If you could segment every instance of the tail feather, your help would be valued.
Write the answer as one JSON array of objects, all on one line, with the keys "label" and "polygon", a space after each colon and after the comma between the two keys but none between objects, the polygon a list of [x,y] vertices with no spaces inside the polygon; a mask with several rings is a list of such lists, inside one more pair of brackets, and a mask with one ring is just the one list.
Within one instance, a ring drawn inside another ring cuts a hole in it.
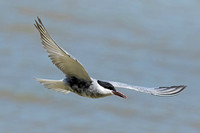
[{"label": "tail feather", "polygon": [[62,80],[54,80],[44,79],[40,79],[36,78],[36,80],[42,84],[47,88],[52,89],[58,92],[62,92],[62,93],[66,94],[70,92],[67,88],[67,87]]}]

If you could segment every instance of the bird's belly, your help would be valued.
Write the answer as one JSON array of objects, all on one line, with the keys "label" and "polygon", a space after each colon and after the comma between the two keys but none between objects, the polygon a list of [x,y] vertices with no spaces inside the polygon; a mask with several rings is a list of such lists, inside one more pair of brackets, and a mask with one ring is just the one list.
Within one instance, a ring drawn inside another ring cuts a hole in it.
[{"label": "bird's belly", "polygon": [[99,98],[107,96],[108,95],[104,95],[92,90],[83,88],[72,88],[72,92],[73,92],[81,96],[91,98]]}]

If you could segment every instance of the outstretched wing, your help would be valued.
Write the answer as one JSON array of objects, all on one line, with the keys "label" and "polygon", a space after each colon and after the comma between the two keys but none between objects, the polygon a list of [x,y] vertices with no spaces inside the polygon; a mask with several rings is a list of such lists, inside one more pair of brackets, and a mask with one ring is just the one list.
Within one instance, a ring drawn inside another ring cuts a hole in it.
[{"label": "outstretched wing", "polygon": [[54,64],[68,77],[69,77],[73,76],[86,81],[90,81],[91,83],[91,80],[89,76],[83,66],[75,59],[68,53],[65,51],[55,43],[55,42],[50,36],[42,23],[42,22],[39,17],[37,17],[38,21],[35,20],[35,24],[34,24],[37,29],[40,33],[41,38],[43,46],[46,50],[48,52],[48,56],[49,56],[53,63]]},{"label": "outstretched wing", "polygon": [[162,96],[168,96],[176,94],[182,91],[187,86],[183,85],[176,86],[164,87],[152,87],[154,88],[143,87],[130,85],[123,83],[111,81],[107,81],[110,83],[115,87],[118,88],[124,88],[133,90],[141,92],[148,93],[153,95]]}]

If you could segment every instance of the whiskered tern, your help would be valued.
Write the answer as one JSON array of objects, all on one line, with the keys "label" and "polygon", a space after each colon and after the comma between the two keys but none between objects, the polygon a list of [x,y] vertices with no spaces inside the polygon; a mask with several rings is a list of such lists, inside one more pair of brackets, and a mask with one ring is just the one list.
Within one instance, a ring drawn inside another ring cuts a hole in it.
[{"label": "whiskered tern", "polygon": [[62,80],[37,79],[36,80],[40,82],[42,84],[47,88],[52,89],[56,91],[62,92],[65,94],[70,93],[68,92],[73,92],[81,96],[92,98],[100,98],[102,97],[114,95],[119,96],[123,98],[126,98],[126,96],[120,92],[115,89],[116,88],[124,88],[137,91],[159,96],[167,96],[176,94],[182,91],[186,86],[184,85],[165,87],[154,87],[150,88],[146,87],[135,86],[124,83],[117,82],[111,81],[103,81],[95,79],[90,77],[84,68],[80,63],[80,62],[73,57],[67,52],[55,43],[55,42],[51,37],[44,26],[40,18],[38,16],[36,21],[35,19],[35,26],[39,32],[41,37],[42,43],[45,50],[47,51],[48,55],[53,63],[54,64],[65,74],[65,78]]}]

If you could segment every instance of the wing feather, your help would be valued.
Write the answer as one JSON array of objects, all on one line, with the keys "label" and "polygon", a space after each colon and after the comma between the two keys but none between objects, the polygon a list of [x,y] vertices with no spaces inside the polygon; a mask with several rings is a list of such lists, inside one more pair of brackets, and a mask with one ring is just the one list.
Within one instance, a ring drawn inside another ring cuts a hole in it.
[{"label": "wing feather", "polygon": [[48,52],[48,56],[49,56],[53,63],[54,64],[68,77],[69,77],[73,76],[86,81],[90,81],[91,83],[91,80],[88,74],[84,68],[78,61],[56,44],[54,40],[50,37],[49,33],[48,33],[39,17],[38,16],[36,21],[35,19],[35,24],[34,24],[37,29],[40,33],[41,38],[43,46],[46,50]]},{"label": "wing feather", "polygon": [[165,87],[155,87],[149,88],[147,87],[135,86],[123,83],[111,81],[107,81],[110,83],[115,87],[118,88],[124,88],[137,91],[147,93],[154,95],[161,96],[168,96],[177,94],[185,89],[187,87],[184,85],[175,86]]}]

